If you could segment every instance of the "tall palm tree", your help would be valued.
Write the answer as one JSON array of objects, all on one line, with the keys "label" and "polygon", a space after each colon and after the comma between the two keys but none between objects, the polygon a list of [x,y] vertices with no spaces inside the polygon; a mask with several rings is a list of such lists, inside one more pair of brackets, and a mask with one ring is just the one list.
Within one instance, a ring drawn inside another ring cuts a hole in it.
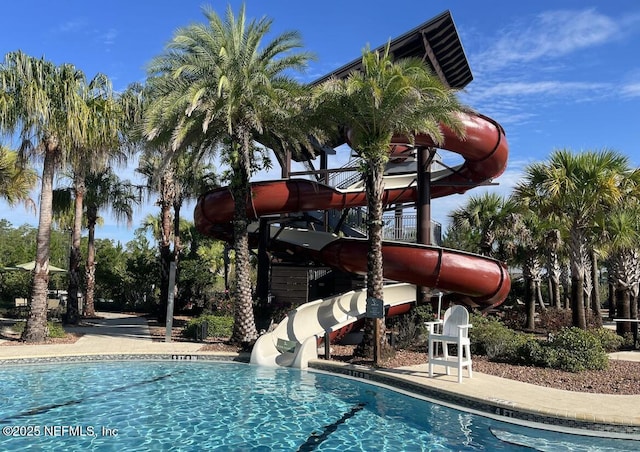
[{"label": "tall palm tree", "polygon": [[[161,227],[159,231],[160,274],[161,278],[160,301],[158,312],[158,321],[165,323],[168,297],[169,269],[171,261],[175,262],[177,269],[179,269],[179,259],[182,249],[180,230],[180,211],[185,200],[192,199],[201,193],[214,187],[216,178],[212,166],[203,161],[196,161],[191,155],[184,153],[173,155],[171,159],[165,161],[163,154],[153,147],[148,147],[143,154],[136,171],[145,176],[147,187],[150,191],[159,194],[157,203],[160,207]],[[173,252],[170,248],[173,241]]]},{"label": "tall palm tree", "polygon": [[124,122],[123,112],[112,92],[110,80],[103,74],[99,74],[89,82],[87,89],[83,91],[83,98],[87,105],[88,115],[83,123],[84,133],[84,140],[74,144],[70,153],[70,163],[73,176],[74,211],[71,235],[71,246],[69,256],[69,272],[67,312],[65,318],[66,323],[73,324],[77,323],[79,315],[78,302],[78,295],[80,287],[80,266],[82,257],[80,247],[87,173],[93,171],[99,171],[109,165],[124,162],[127,158],[121,150],[120,138]]},{"label": "tall palm tree", "polygon": [[618,203],[626,193],[622,183],[630,171],[627,157],[610,150],[575,153],[567,149],[554,151],[547,162],[530,164],[526,169],[523,182],[517,186],[515,192],[519,197],[528,199],[529,205],[543,217],[554,214],[563,220],[559,224],[559,228],[568,238],[568,245],[571,270],[571,303],[573,325],[585,329],[586,325],[584,298],[584,285],[586,262],[589,258],[587,245],[597,216]]},{"label": "tall palm tree", "polygon": [[[368,237],[367,296],[383,300],[382,218],[383,212],[384,174],[390,153],[393,135],[403,135],[412,143],[416,134],[428,134],[435,144],[443,143],[442,123],[462,136],[464,128],[457,114],[463,109],[453,90],[448,89],[429,69],[422,60],[409,58],[393,62],[388,45],[383,52],[364,50],[362,58],[362,69],[351,73],[344,79],[329,79],[320,86],[318,99],[322,108],[328,110],[328,115],[334,118],[337,124],[348,128],[350,146],[363,160],[363,174],[367,193]],[[368,325],[374,326],[373,357],[376,364],[380,361],[381,349],[385,346],[382,319],[376,319]],[[362,350],[370,356],[369,350]]]},{"label": "tall palm tree", "polygon": [[145,129],[150,140],[166,138],[172,151],[179,152],[191,148],[205,155],[221,151],[222,162],[230,167],[230,187],[235,201],[234,230],[234,246],[236,253],[236,266],[235,317],[232,340],[241,343],[252,343],[257,337],[251,291],[248,233],[247,200],[250,195],[248,182],[257,165],[254,140],[262,140],[294,148],[310,145],[308,136],[315,130],[308,125],[303,114],[308,105],[301,100],[307,91],[289,75],[292,71],[304,69],[310,57],[307,53],[295,51],[302,46],[298,32],[284,32],[260,47],[271,30],[272,21],[268,18],[246,21],[244,4],[236,17],[229,5],[224,20],[209,8],[203,8],[207,24],[195,24],[178,30],[164,53],[152,61],[149,69],[150,77],[148,81],[153,98],[146,116]]},{"label": "tall palm tree", "polygon": [[160,301],[157,314],[158,321],[162,323],[166,322],[166,313],[168,297],[170,263],[172,259],[171,254],[172,220],[171,209],[176,197],[176,184],[174,166],[164,161],[163,152],[158,147],[147,147],[140,158],[138,167],[136,171],[145,176],[147,189],[158,194],[158,199],[156,203],[160,209],[160,219],[158,231],[158,243],[160,275]]},{"label": "tall palm tree", "polygon": [[4,199],[11,207],[19,202],[23,202],[26,206],[34,204],[30,196],[30,192],[37,180],[37,173],[32,168],[19,165],[17,153],[8,149],[0,145],[0,198]]},{"label": "tall palm tree", "polygon": [[83,122],[88,115],[82,92],[86,85],[84,74],[70,64],[56,65],[43,59],[34,58],[19,51],[7,54],[0,68],[0,131],[12,135],[17,133],[21,141],[20,150],[24,155],[42,158],[41,192],[36,251],[36,257],[30,305],[30,312],[22,338],[29,342],[43,341],[47,334],[47,293],[49,277],[50,239],[51,234],[53,181],[56,170],[63,164],[74,144],[83,140]]},{"label": "tall palm tree", "polygon": [[137,203],[138,199],[129,181],[121,181],[111,168],[105,168],[99,171],[90,173],[85,178],[86,191],[84,200],[85,204],[88,235],[86,272],[86,286],[84,315],[88,317],[95,316],[94,298],[95,286],[95,227],[99,220],[99,211],[107,207],[117,220],[126,219],[128,226],[132,223],[133,205]]}]

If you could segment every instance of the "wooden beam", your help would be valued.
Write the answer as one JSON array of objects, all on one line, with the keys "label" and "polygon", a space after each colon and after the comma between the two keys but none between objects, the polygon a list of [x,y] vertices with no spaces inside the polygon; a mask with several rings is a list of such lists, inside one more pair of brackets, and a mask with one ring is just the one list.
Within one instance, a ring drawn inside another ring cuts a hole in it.
[{"label": "wooden beam", "polygon": [[424,31],[420,31],[425,49],[425,54],[423,57],[423,62],[426,56],[427,57],[435,70],[436,73],[447,88],[450,88],[448,81],[439,63]]}]

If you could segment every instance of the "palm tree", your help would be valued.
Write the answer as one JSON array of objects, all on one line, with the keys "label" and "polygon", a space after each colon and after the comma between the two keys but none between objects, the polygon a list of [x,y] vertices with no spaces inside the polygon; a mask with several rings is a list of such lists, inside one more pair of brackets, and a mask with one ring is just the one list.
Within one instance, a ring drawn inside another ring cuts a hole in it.
[{"label": "palm tree", "polygon": [[232,341],[246,344],[254,341],[257,337],[252,303],[248,235],[247,200],[250,195],[248,182],[257,165],[254,141],[261,140],[296,149],[309,144],[309,135],[315,130],[307,124],[303,114],[309,103],[301,101],[307,90],[288,75],[292,70],[302,70],[311,56],[295,50],[302,46],[298,32],[285,32],[275,37],[261,48],[262,41],[271,30],[272,20],[264,18],[247,22],[244,4],[236,17],[229,5],[224,20],[209,8],[203,8],[207,24],[195,24],[178,30],[164,53],[151,62],[148,83],[153,100],[146,116],[145,130],[150,140],[166,140],[173,152],[182,152],[191,148],[202,155],[222,152],[222,162],[230,167],[230,189],[235,200],[234,231],[234,246],[236,253],[236,266],[235,317]]},{"label": "palm tree", "polygon": [[545,245],[546,270],[549,282],[550,294],[550,305],[559,310],[562,306],[561,298],[560,296],[561,262],[559,253],[563,242],[560,232],[555,226],[548,230],[547,231],[544,239]]},{"label": "palm tree", "polygon": [[585,329],[586,325],[584,298],[584,284],[588,255],[588,240],[591,235],[596,217],[618,203],[626,193],[622,183],[629,172],[628,159],[619,153],[609,150],[574,153],[568,150],[558,150],[553,152],[547,162],[530,164],[526,169],[523,182],[518,185],[515,191],[518,197],[528,199],[530,207],[543,217],[554,214],[560,219],[559,228],[563,235],[567,236],[571,271],[571,303],[573,325]]},{"label": "palm tree", "polygon": [[0,70],[0,131],[12,135],[17,133],[21,141],[20,150],[24,155],[42,158],[41,195],[36,250],[36,263],[33,280],[29,315],[22,339],[29,342],[43,341],[47,334],[47,293],[49,277],[49,268],[53,181],[56,170],[63,164],[74,143],[82,142],[84,130],[82,124],[88,115],[87,106],[81,93],[86,86],[84,74],[69,63],[57,66],[43,59],[34,58],[18,51],[7,54]]},{"label": "palm tree", "polygon": [[[637,309],[632,309],[632,301],[634,289],[640,280],[639,256],[640,230],[640,213],[637,206],[633,209],[623,208],[609,213],[607,220],[607,227],[610,243],[609,270],[612,274],[615,289],[617,318],[637,318]],[[618,324],[618,333],[623,334],[631,332],[631,325],[623,322]]]},{"label": "palm tree", "polygon": [[98,171],[115,162],[121,163],[127,159],[121,151],[120,138],[124,122],[122,110],[119,105],[111,90],[111,83],[106,76],[99,74],[91,80],[83,95],[87,107],[88,115],[83,123],[85,141],[75,143],[70,154],[70,161],[73,177],[74,211],[71,238],[71,247],[69,255],[69,272],[67,312],[65,318],[66,323],[73,324],[77,323],[79,314],[78,303],[78,294],[80,287],[80,264],[82,258],[80,248],[87,172]]},{"label": "palm tree", "polygon": [[[191,156],[186,153],[177,154],[167,161],[163,161],[163,153],[159,152],[154,148],[148,147],[142,155],[137,172],[145,176],[148,189],[152,192],[157,192],[159,197],[157,203],[160,207],[161,226],[158,237],[158,242],[160,257],[160,274],[161,278],[160,303],[158,310],[158,321],[162,323],[166,321],[169,284],[169,269],[171,261],[175,262],[177,270],[179,267],[179,259],[182,249],[180,230],[180,210],[185,200],[192,199],[198,194],[215,187],[215,177],[211,172],[213,167],[201,161],[197,161]],[[173,240],[173,251],[171,251],[171,244]],[[173,216],[170,214],[173,207]]]},{"label": "palm tree", "polygon": [[541,258],[543,254],[546,226],[542,219],[524,203],[517,199],[512,199],[513,203],[508,203],[516,209],[505,208],[505,212],[511,210],[511,214],[507,217],[508,221],[501,226],[496,226],[497,232],[504,243],[503,248],[508,249],[507,253],[514,261],[522,266],[522,274],[525,284],[525,328],[529,330],[535,330],[535,310],[536,302],[540,303],[541,309],[545,309],[541,293],[542,267]]},{"label": "palm tree", "polygon": [[117,220],[126,219],[128,225],[131,224],[133,213],[133,205],[137,203],[138,199],[132,189],[131,184],[127,181],[121,181],[111,168],[106,168],[100,171],[89,173],[86,177],[86,185],[85,204],[88,235],[86,275],[86,289],[84,314],[88,317],[95,316],[94,300],[95,282],[95,227],[98,222],[100,209],[107,207]]},{"label": "palm tree", "polygon": [[3,198],[10,206],[14,206],[17,202],[22,202],[26,205],[32,205],[33,201],[30,197],[30,192],[37,180],[37,173],[31,167],[24,167],[19,164],[17,153],[8,149],[0,145],[0,198]]},{"label": "palm tree", "polygon": [[486,192],[478,196],[472,195],[463,206],[456,209],[448,215],[451,220],[452,228],[456,230],[458,234],[464,233],[468,238],[469,245],[475,244],[476,249],[467,249],[467,251],[474,252],[495,258],[499,251],[499,242],[498,238],[501,230],[508,226],[507,221],[513,213],[515,206],[508,207],[509,201],[498,194]]},{"label": "palm tree", "polygon": [[145,176],[147,181],[146,186],[149,191],[158,193],[158,199],[157,204],[160,208],[160,221],[158,231],[158,241],[160,272],[160,303],[157,314],[158,321],[162,323],[166,322],[166,315],[169,285],[169,274],[171,258],[171,247],[172,225],[171,208],[176,197],[175,174],[173,166],[164,162],[163,153],[157,148],[148,147],[140,158],[138,167],[136,171]]},{"label": "palm tree", "polygon": [[[628,174],[623,180],[624,189],[626,193],[621,202],[608,211],[598,219],[597,224],[603,238],[600,249],[607,258],[609,274],[609,279],[613,286],[613,296],[610,301],[616,308],[610,310],[617,314],[617,318],[625,318],[636,319],[638,315],[638,307],[637,298],[640,279],[640,170],[636,169]],[[631,333],[631,324],[623,322],[616,325],[620,334]]]},{"label": "palm tree", "polygon": [[[382,217],[383,213],[384,173],[389,157],[393,135],[403,135],[412,143],[416,134],[429,135],[435,144],[443,144],[442,123],[463,136],[464,128],[457,114],[463,109],[452,90],[448,89],[428,68],[422,60],[409,58],[394,62],[387,46],[383,52],[364,50],[362,58],[362,70],[352,72],[344,79],[329,79],[319,87],[318,103],[341,126],[348,127],[350,147],[363,159],[363,174],[367,193],[368,235],[367,297],[383,300]],[[369,329],[374,326],[373,356],[375,365],[379,362],[381,349],[385,346],[382,319],[369,322]],[[370,356],[369,350],[362,350]]]}]

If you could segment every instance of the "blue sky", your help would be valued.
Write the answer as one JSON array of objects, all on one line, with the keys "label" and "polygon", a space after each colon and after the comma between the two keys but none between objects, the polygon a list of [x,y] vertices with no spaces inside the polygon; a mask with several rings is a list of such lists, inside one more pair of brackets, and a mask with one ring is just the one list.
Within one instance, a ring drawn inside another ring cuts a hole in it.
[{"label": "blue sky", "polygon": [[[596,1],[576,0],[539,0],[534,2],[457,0],[420,2],[416,0],[396,0],[392,2],[353,0],[325,0],[321,2],[246,0],[247,16],[257,18],[265,15],[273,19],[273,33],[294,29],[301,32],[305,45],[317,58],[299,80],[311,81],[359,57],[364,46],[376,47],[446,10],[451,11],[475,79],[461,95],[461,99],[476,110],[497,120],[505,128],[510,146],[510,158],[507,172],[497,180],[499,187],[472,189],[471,195],[490,189],[507,195],[529,162],[546,159],[554,149],[567,148],[575,150],[612,148],[628,155],[634,165],[640,165],[640,125],[637,120],[640,102],[640,4],[635,0]],[[3,24],[0,28],[0,54],[17,50],[58,63],[73,63],[90,77],[99,72],[107,74],[118,91],[133,82],[144,82],[146,65],[152,57],[160,53],[178,27],[204,21],[201,6],[207,3],[223,15],[227,1],[128,1],[90,2],[75,0],[43,1],[23,0],[3,5]],[[148,205],[137,210],[133,228],[116,224],[107,214],[104,226],[97,231],[99,237],[128,241],[143,216],[155,210]],[[21,207],[9,208],[0,201],[0,218],[6,218],[16,226],[24,223],[37,224],[37,216]],[[433,201],[433,219],[446,223],[449,211],[465,202],[466,196],[455,196]],[[236,12],[241,2],[232,0],[231,5]],[[189,206],[183,214],[189,218],[192,210]],[[134,173],[129,169],[122,172],[127,176]]]}]

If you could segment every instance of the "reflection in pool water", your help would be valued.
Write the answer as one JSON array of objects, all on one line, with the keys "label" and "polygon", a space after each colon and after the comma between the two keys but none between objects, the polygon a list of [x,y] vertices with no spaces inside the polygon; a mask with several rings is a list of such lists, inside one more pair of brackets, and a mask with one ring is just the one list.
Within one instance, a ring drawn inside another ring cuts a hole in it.
[{"label": "reflection in pool water", "polygon": [[182,450],[277,451],[314,450],[364,451],[479,450],[640,450],[638,442],[568,435],[516,426],[448,408],[362,382],[316,372],[258,367],[239,363],[154,361],[116,361],[85,363],[59,363],[3,367],[0,371],[0,424],[3,433],[0,437],[0,450]]}]

